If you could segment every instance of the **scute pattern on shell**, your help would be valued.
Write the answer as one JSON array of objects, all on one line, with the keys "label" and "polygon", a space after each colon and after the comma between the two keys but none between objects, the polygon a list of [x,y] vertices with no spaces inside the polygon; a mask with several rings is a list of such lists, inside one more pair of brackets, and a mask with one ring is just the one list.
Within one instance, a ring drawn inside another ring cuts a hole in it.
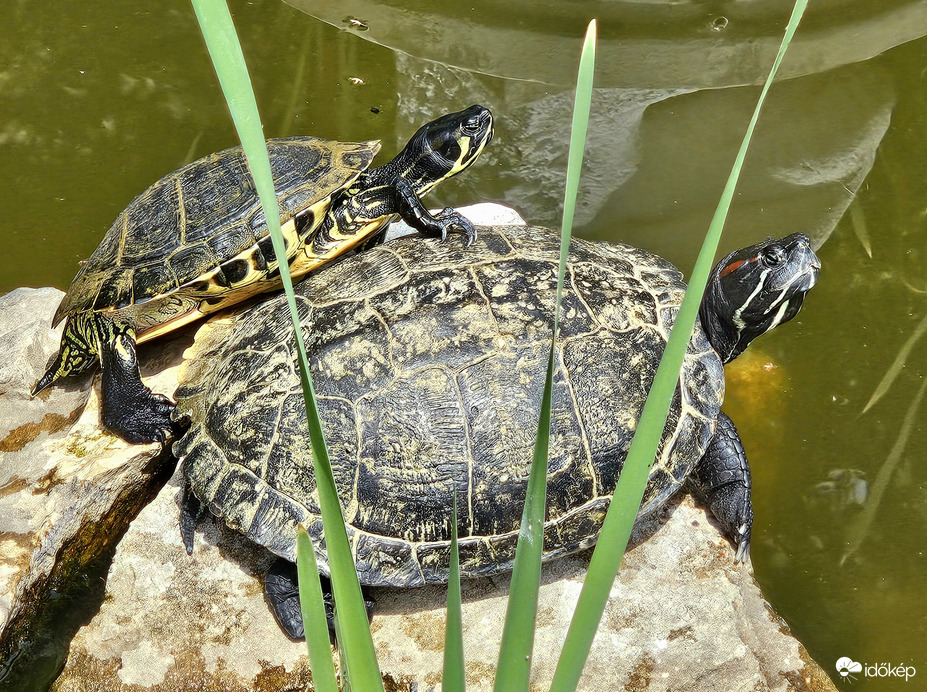
[{"label": "scute pattern on shell", "polygon": [[[322,419],[362,584],[407,586],[446,581],[453,492],[458,497],[461,570],[466,577],[511,570],[543,386],[559,255],[559,234],[538,227],[482,227],[477,245],[467,250],[456,237],[444,243],[417,237],[402,239],[354,256],[314,274],[297,286],[298,302]],[[554,392],[545,558],[579,550],[595,542],[650,384],[685,288],[679,272],[664,260],[636,248],[572,240]],[[177,412],[192,419],[191,431],[175,446],[192,489],[217,516],[280,556],[293,560],[297,521],[319,541],[321,524],[286,304],[282,296],[209,323],[200,332],[181,373]],[[642,511],[651,513],[675,493],[709,443],[723,396],[723,366],[699,328],[690,344],[683,375],[659,457],[652,470]]]},{"label": "scute pattern on shell", "polygon": [[[221,274],[215,280],[228,283],[229,277],[223,276],[219,265],[253,248],[258,268],[273,260],[265,219],[240,146],[204,157],[160,179],[133,200],[117,218],[91,257],[84,263],[55,315],[55,324],[69,314],[89,310],[123,310],[135,325],[146,326],[146,313],[161,312],[155,323],[166,322],[165,316],[189,306],[182,295],[171,301],[169,295],[213,272]],[[283,223],[349,185],[369,166],[379,148],[379,142],[344,143],[308,137],[297,137],[267,141]],[[312,218],[305,233],[321,220]],[[233,272],[235,266],[226,266],[225,273]]]}]

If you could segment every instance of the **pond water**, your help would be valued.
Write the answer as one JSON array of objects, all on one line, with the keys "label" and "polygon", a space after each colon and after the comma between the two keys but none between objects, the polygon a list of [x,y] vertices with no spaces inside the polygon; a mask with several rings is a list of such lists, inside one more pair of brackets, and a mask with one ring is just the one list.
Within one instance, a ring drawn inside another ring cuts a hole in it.
[{"label": "pond water", "polygon": [[[927,372],[927,63],[927,12],[922,2],[823,0],[813,3],[767,102],[722,242],[724,250],[801,230],[813,237],[824,266],[819,283],[794,322],[761,339],[728,370],[727,411],[739,426],[753,469],[755,511],[753,562],[763,592],[816,659],[837,679],[836,659],[915,666],[919,678],[927,677],[927,561],[925,557],[927,408],[922,402]],[[420,124],[444,112],[481,102],[497,114],[496,137],[479,164],[433,193],[430,206],[497,200],[515,207],[531,222],[559,224],[574,76],[584,27],[591,16],[599,19],[600,43],[592,118],[575,231],[582,237],[627,241],[663,255],[689,271],[792,7],[790,2],[472,2],[451,8],[424,0],[250,3],[229,2],[243,43],[268,136],[310,134],[345,140],[383,139],[385,162]],[[235,144],[235,135],[188,2],[181,0],[44,4],[13,0],[0,4],[0,177],[4,182],[0,234],[5,243],[0,293],[19,286],[66,286],[122,208],[151,182],[188,161]],[[853,689],[915,689],[918,684],[857,674]],[[878,386],[894,363],[897,373],[887,388]]]}]

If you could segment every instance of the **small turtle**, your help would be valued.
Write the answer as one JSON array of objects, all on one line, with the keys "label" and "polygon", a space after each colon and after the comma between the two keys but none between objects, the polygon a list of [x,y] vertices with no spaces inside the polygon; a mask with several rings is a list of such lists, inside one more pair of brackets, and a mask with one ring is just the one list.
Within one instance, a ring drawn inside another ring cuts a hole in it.
[{"label": "small turtle", "polygon": [[[481,242],[468,253],[458,244],[395,240],[312,275],[296,288],[314,384],[360,582],[366,586],[412,586],[447,582],[452,499],[457,494],[461,575],[473,577],[508,571],[512,567],[544,383],[559,255],[559,234],[545,228],[513,227],[480,228]],[[177,412],[192,424],[173,449],[183,464],[186,488],[180,527],[189,552],[199,501],[228,524],[281,558],[264,584],[279,623],[291,637],[302,635],[293,564],[297,523],[307,526],[323,573],[328,573],[304,408],[286,302],[276,297],[202,329],[181,370]],[[567,273],[553,397],[544,559],[575,552],[595,543],[685,288],[680,272],[663,259],[636,248],[573,239]],[[752,519],[749,466],[733,422],[720,411],[724,390],[723,364],[740,354],[751,340],[796,316],[821,264],[805,235],[796,234],[732,252],[714,268],[687,353],[659,453],[651,471],[639,516],[651,515],[689,482],[736,547],[736,560],[748,559]]]},{"label": "small turtle", "polygon": [[[84,372],[98,362],[102,370],[102,424],[130,443],[165,441],[171,433],[172,401],[151,391],[141,382],[136,355],[136,345],[253,295],[279,287],[279,273],[265,219],[240,146],[202,158],[162,178],[128,204],[89,259],[84,262],[54,316],[53,326],[66,319],[59,354],[30,393],[34,396],[60,378]],[[460,112],[448,114],[420,128],[395,158],[382,166],[367,170],[380,147],[380,142],[345,143],[309,137],[297,137],[267,141],[291,275],[299,276],[353,249],[377,244],[396,215],[420,232],[445,238],[449,230],[459,229],[471,243],[477,233],[470,222],[451,208],[430,215],[420,200],[432,187],[472,165],[492,138],[493,120],[489,110],[477,104]]]}]

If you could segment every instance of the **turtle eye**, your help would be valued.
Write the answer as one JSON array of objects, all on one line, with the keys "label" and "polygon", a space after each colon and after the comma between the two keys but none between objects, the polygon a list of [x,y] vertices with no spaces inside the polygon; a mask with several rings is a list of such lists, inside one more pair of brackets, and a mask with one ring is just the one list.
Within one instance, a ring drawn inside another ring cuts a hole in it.
[{"label": "turtle eye", "polygon": [[768,266],[777,266],[786,260],[786,253],[784,249],[781,245],[773,245],[761,251],[761,256],[764,263]]},{"label": "turtle eye", "polygon": [[480,129],[480,118],[477,114],[466,119],[463,124],[462,127],[463,132],[468,135],[474,135],[478,133]]}]

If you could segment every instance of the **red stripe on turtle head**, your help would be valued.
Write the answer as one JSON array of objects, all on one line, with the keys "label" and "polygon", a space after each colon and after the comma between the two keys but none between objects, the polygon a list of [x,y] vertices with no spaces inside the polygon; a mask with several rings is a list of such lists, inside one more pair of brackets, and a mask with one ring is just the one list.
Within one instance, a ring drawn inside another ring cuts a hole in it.
[{"label": "red stripe on turtle head", "polygon": [[744,260],[733,262],[724,267],[719,274],[719,278],[723,277],[732,272],[736,270],[740,267],[747,263],[756,261],[757,257],[755,255],[754,257]]}]

